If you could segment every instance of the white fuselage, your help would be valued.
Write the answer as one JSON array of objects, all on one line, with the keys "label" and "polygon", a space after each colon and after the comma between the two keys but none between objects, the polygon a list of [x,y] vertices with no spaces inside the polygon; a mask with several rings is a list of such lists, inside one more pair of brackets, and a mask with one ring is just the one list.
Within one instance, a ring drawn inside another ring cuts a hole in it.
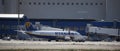
[{"label": "white fuselage", "polygon": [[[47,38],[50,37],[54,37],[58,38],[58,37],[63,39],[67,39],[72,40],[70,39],[75,40],[84,40],[84,37],[79,33],[75,31],[47,31],[40,30],[36,31],[25,31],[26,34],[38,36],[46,36]],[[71,37],[72,37],[72,38],[71,39]]]}]

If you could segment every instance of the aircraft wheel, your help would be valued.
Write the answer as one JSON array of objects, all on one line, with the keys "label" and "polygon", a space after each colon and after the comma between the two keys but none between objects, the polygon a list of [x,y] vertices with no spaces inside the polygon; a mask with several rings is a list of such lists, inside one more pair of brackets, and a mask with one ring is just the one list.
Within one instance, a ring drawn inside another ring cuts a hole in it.
[{"label": "aircraft wheel", "polygon": [[51,42],[51,40],[48,40],[48,42]]},{"label": "aircraft wheel", "polygon": [[56,40],[57,43],[59,40]]},{"label": "aircraft wheel", "polygon": [[41,39],[38,40],[41,41]]},{"label": "aircraft wheel", "polygon": [[80,40],[79,42],[86,42],[84,40]]},{"label": "aircraft wheel", "polygon": [[78,42],[80,41],[76,41],[74,42]]}]

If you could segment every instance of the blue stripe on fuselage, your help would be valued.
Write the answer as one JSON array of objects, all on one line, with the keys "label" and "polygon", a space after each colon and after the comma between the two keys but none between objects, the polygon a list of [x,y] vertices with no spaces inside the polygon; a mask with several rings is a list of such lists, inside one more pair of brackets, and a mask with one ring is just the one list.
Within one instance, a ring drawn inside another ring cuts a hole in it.
[{"label": "blue stripe on fuselage", "polygon": [[30,33],[25,33],[31,36],[33,36],[39,38],[44,38],[52,40],[61,39],[62,39],[63,41],[64,37],[52,36],[46,35],[42,35],[32,34],[29,32]]}]

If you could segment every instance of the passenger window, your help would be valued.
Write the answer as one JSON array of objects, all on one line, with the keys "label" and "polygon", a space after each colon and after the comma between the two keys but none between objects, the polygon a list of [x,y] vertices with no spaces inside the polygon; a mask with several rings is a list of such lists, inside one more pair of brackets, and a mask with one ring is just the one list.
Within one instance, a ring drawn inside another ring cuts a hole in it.
[{"label": "passenger window", "polygon": [[65,33],[65,35],[70,35],[67,33]]},{"label": "passenger window", "polygon": [[76,35],[77,35],[77,33],[73,33]]},{"label": "passenger window", "polygon": [[71,3],[71,5],[74,5],[74,3]]},{"label": "passenger window", "polygon": [[55,34],[57,35],[56,31]]},{"label": "passenger window", "polygon": [[64,35],[64,33],[61,34]]},{"label": "passenger window", "polygon": [[63,35],[66,35],[64,32]]},{"label": "passenger window", "polygon": [[74,35],[72,32],[71,35]]}]

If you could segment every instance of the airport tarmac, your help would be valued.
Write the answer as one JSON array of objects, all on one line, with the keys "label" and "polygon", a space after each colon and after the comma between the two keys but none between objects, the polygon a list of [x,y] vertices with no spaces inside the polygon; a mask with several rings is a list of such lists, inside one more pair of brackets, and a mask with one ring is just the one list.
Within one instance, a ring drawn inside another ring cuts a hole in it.
[{"label": "airport tarmac", "polygon": [[88,41],[84,42],[59,42],[51,41],[53,42],[41,41],[27,41],[13,40],[10,41],[0,40],[0,49],[100,49],[113,50],[120,49],[120,42],[92,42]]}]

